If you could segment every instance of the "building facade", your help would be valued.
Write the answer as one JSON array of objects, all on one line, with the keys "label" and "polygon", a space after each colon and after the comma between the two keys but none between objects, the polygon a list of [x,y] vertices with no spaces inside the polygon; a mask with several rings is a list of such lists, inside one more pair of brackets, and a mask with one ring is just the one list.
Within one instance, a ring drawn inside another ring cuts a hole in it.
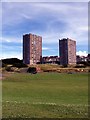
[{"label": "building facade", "polygon": [[27,34],[23,35],[23,63],[28,64],[36,64],[36,63],[41,61],[42,53],[42,37],[40,36],[35,35],[30,33],[31,34]]},{"label": "building facade", "polygon": [[60,64],[63,65],[67,65],[76,64],[76,41],[72,40],[68,38],[67,39],[65,38],[60,40],[59,41],[59,50],[60,60]]}]

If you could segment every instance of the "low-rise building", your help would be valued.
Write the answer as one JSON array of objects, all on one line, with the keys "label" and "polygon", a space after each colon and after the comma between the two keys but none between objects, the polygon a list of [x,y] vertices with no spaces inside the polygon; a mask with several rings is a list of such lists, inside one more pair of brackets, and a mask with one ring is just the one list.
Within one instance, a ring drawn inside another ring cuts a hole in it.
[{"label": "low-rise building", "polygon": [[42,57],[42,63],[44,64],[48,63],[49,64],[59,64],[60,62],[60,57],[56,56],[44,56],[46,57]]}]

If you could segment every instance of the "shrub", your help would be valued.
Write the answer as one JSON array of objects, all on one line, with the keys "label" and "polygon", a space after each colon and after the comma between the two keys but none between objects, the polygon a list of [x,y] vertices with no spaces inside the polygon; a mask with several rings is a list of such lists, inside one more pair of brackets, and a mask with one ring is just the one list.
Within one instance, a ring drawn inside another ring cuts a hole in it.
[{"label": "shrub", "polygon": [[13,72],[13,69],[12,71],[11,66],[7,66],[6,65],[5,70],[9,72]]},{"label": "shrub", "polygon": [[36,67],[29,67],[27,71],[29,73],[36,74],[37,72]]},{"label": "shrub", "polygon": [[87,67],[83,64],[78,64],[74,67],[77,68],[84,68]]},{"label": "shrub", "polygon": [[62,66],[65,68],[69,66],[66,64]]}]

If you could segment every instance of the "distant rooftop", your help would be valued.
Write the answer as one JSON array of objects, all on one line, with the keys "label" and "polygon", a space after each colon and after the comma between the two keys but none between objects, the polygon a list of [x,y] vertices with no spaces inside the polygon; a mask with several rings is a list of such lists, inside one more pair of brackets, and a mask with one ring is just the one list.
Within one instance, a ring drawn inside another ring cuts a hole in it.
[{"label": "distant rooftop", "polygon": [[58,40],[67,40],[76,41],[69,38],[63,38]]}]

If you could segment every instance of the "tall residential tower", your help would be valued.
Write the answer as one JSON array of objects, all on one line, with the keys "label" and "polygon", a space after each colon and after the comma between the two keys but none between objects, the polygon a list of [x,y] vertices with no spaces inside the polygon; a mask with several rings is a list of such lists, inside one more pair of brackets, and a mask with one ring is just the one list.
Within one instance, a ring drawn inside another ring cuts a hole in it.
[{"label": "tall residential tower", "polygon": [[73,64],[71,65],[76,64],[76,41],[72,40],[68,38],[67,39],[65,38],[60,40],[59,41],[59,50],[60,60],[60,64],[63,65],[70,65]]},{"label": "tall residential tower", "polygon": [[43,37],[32,34],[27,34],[23,35],[23,63],[28,64],[37,64],[35,63],[40,62],[42,55],[42,38]]}]

